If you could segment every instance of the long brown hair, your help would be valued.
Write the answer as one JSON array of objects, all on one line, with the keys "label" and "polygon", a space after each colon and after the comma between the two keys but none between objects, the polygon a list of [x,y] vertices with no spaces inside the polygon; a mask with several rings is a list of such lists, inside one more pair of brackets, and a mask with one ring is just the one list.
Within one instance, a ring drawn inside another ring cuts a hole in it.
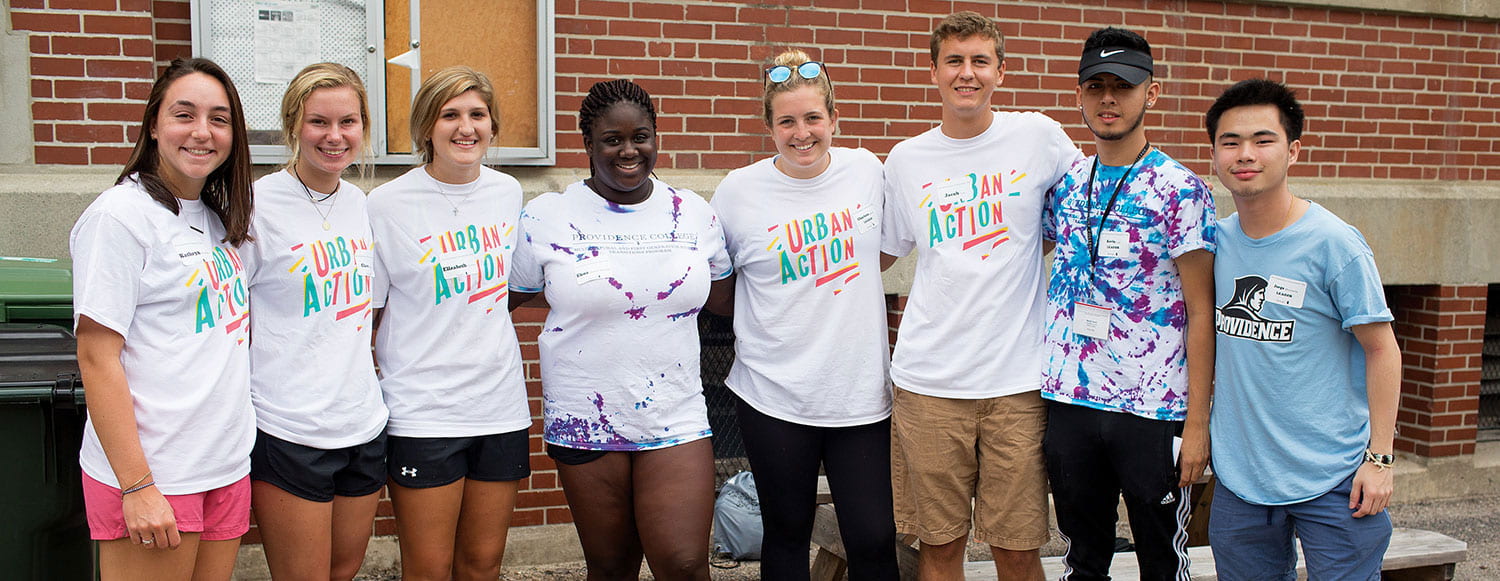
[{"label": "long brown hair", "polygon": [[160,159],[157,140],[151,130],[159,114],[168,88],[179,79],[194,73],[202,73],[215,79],[223,86],[229,99],[232,136],[229,158],[207,177],[201,196],[205,205],[219,217],[227,233],[224,241],[236,246],[250,239],[248,232],[253,204],[250,154],[244,112],[237,90],[227,73],[214,62],[202,58],[174,59],[155,82],[148,96],[138,141],[116,183],[123,183],[133,174],[137,174],[139,182],[151,197],[175,214],[180,212],[180,204],[171,189],[159,174]]}]

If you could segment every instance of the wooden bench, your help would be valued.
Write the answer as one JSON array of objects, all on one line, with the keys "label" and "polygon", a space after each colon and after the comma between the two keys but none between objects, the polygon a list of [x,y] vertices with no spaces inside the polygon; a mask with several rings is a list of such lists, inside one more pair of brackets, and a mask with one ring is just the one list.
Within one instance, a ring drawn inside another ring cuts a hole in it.
[{"label": "wooden bench", "polygon": [[[812,542],[818,549],[812,567],[812,581],[838,581],[844,579],[847,571],[847,557],[840,536],[831,494],[826,477],[820,475],[818,480],[817,499],[819,506],[816,513]],[[916,579],[917,561],[917,539],[909,535],[898,535],[897,556],[902,579]],[[1207,515],[1212,499],[1212,472],[1207,472],[1193,485],[1190,496],[1193,515]],[[1190,548],[1207,544],[1207,518],[1190,518],[1188,528]],[[1049,577],[1055,578],[1061,575],[1060,565],[1055,574],[1049,569]],[[984,562],[990,569],[990,578],[994,577],[993,565],[988,562]],[[1119,579],[1138,578],[1134,574]]]},{"label": "wooden bench", "polygon": [[[1387,581],[1449,581],[1453,579],[1456,564],[1467,558],[1467,543],[1439,533],[1419,529],[1395,528],[1382,564],[1383,579]],[[847,570],[846,555],[840,538],[832,504],[818,506],[812,541],[819,549],[814,561],[812,580],[817,581],[837,581],[843,579]],[[1213,554],[1208,546],[1189,547],[1191,578],[1196,581],[1212,581],[1217,579]],[[1134,553],[1116,553],[1110,572],[1112,578],[1124,580],[1140,578]],[[898,543],[898,560],[903,580],[916,580],[917,549],[909,545],[915,539],[903,539],[907,544]],[[993,561],[977,561],[965,563],[965,578],[972,580],[997,579]],[[1063,571],[1062,557],[1043,558],[1043,566],[1047,579],[1058,579]],[[1297,547],[1299,577],[1305,579],[1306,573],[1299,543]]]}]

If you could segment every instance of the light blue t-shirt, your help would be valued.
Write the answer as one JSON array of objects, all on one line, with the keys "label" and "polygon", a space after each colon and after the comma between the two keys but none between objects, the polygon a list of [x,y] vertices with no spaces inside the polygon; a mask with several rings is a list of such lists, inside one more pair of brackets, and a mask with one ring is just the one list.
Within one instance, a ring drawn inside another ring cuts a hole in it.
[{"label": "light blue t-shirt", "polygon": [[1215,265],[1216,387],[1210,425],[1214,471],[1224,486],[1249,503],[1280,506],[1306,501],[1330,491],[1359,466],[1370,439],[1364,351],[1350,330],[1355,325],[1392,321],[1372,253],[1359,231],[1314,202],[1299,220],[1276,234],[1257,240],[1243,234],[1236,214],[1219,222],[1218,252]]}]

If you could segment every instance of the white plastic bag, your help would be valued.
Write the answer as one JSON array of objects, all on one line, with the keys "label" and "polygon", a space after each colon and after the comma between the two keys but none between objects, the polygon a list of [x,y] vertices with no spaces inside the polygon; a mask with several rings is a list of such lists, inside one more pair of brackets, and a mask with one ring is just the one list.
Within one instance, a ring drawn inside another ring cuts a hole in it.
[{"label": "white plastic bag", "polygon": [[763,533],[761,514],[754,478],[751,472],[743,471],[729,478],[723,486],[715,503],[713,540],[715,553],[725,555],[737,560],[754,560],[760,558]]}]

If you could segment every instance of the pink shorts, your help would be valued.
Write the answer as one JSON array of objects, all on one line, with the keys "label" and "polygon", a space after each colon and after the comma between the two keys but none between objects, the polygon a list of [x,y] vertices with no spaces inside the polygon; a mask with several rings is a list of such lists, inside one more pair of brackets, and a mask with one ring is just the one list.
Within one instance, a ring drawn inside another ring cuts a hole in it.
[{"label": "pink shorts", "polygon": [[[201,541],[219,541],[239,538],[248,531],[251,494],[250,480],[248,475],[234,483],[201,493],[165,496],[174,513],[178,531],[182,533],[199,533]],[[92,540],[112,540],[124,538],[129,535],[123,516],[121,489],[110,486],[83,474],[83,491],[87,519]]]}]

